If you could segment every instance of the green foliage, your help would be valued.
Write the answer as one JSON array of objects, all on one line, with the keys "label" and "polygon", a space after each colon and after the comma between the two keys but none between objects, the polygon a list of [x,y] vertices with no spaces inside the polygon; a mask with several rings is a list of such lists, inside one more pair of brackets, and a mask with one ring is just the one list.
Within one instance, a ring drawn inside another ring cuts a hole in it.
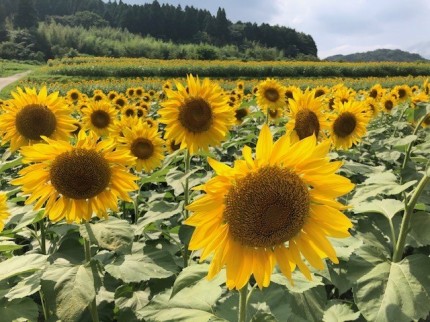
[{"label": "green foliage", "polygon": [[399,62],[408,62],[423,61],[427,60],[418,54],[411,53],[397,49],[396,50],[388,49],[377,49],[377,50],[361,53],[357,53],[346,55],[339,55],[331,56],[324,59],[330,61],[360,62],[384,62],[388,61]]}]

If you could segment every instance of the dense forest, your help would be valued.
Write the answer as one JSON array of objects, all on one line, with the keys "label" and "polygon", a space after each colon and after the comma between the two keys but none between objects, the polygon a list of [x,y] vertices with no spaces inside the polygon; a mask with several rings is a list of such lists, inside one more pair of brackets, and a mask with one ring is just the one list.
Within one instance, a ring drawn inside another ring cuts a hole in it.
[{"label": "dense forest", "polygon": [[[33,48],[28,49],[32,52],[41,52],[45,59],[62,51],[56,50],[52,51],[52,47],[57,46],[82,51],[66,44],[58,44],[50,43],[46,34],[41,31],[40,25],[43,24],[43,31],[50,27],[84,28],[91,31],[97,28],[112,28],[109,30],[120,30],[143,38],[149,37],[153,40],[178,45],[193,44],[205,47],[207,58],[228,58],[220,48],[227,46],[234,46],[237,50],[232,52],[240,53],[253,48],[264,49],[271,51],[267,58],[277,59],[294,58],[317,58],[317,47],[311,36],[287,27],[277,25],[273,26],[264,23],[259,25],[255,23],[238,21],[234,23],[227,19],[227,15],[224,9],[219,8],[216,15],[212,15],[208,10],[198,9],[191,6],[182,7],[165,4],[160,5],[157,1],[142,5],[130,5],[122,2],[110,1],[106,3],[100,0],[2,0],[0,4],[0,41],[3,45],[0,49],[0,56],[5,56],[5,48],[11,55],[14,45],[34,37]],[[171,54],[164,54],[165,58],[179,58]],[[261,59],[261,57],[229,57],[240,58]],[[23,34],[22,30],[28,30],[29,34]],[[83,51],[82,53],[89,54],[93,53]],[[45,48],[50,47],[51,52]],[[188,58],[186,53],[184,58]]]}]

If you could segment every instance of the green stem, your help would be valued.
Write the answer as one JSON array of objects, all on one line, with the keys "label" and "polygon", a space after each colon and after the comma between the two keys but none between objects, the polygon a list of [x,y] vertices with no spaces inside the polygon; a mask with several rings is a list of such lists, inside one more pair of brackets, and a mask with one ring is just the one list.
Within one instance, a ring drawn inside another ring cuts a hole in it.
[{"label": "green stem", "polygon": [[267,108],[267,112],[265,122],[268,126],[269,124],[269,120],[270,122],[269,115],[269,111]]},{"label": "green stem", "polygon": [[246,321],[247,305],[247,298],[248,288],[248,284],[247,284],[239,290],[239,303],[238,318],[238,322],[244,322]]},{"label": "green stem", "polygon": [[[404,160],[403,161],[401,169],[401,171],[402,173],[405,168],[408,160],[409,159],[412,148],[414,141],[413,141],[409,143],[409,144],[406,151]],[[421,125],[424,121],[427,116],[427,114],[421,118],[416,126],[412,135],[416,135]]]},{"label": "green stem", "polygon": [[395,231],[393,223],[391,218],[388,219],[391,233],[391,239],[392,239],[391,241],[393,249],[394,249],[395,246],[397,242],[396,239]]},{"label": "green stem", "polygon": [[[186,175],[184,186],[184,209],[183,207],[184,220],[186,220],[189,216],[189,212],[186,207],[189,205],[189,177],[188,175],[190,170],[191,156],[191,155],[188,149],[186,149],[185,152],[185,159],[184,157],[185,165],[185,177]],[[188,244],[186,243],[184,244],[183,257],[183,262],[184,268],[188,266],[189,253],[188,248]]]},{"label": "green stem", "polygon": [[430,179],[430,176],[424,175],[418,184],[412,196],[406,206],[405,209],[400,229],[400,233],[393,256],[393,262],[399,262],[402,258],[406,241],[406,239],[409,229],[410,222],[416,202],[417,202],[419,197]]},{"label": "green stem", "polygon": [[43,311],[44,318],[46,322],[49,318],[49,312],[46,307],[46,303],[43,292],[42,291],[41,289],[39,292],[40,300],[41,298],[41,303]]},{"label": "green stem", "polygon": [[46,238],[45,223],[45,219],[43,218],[40,222],[40,230],[41,240],[40,245],[42,254],[46,255],[47,254],[46,249]]},{"label": "green stem", "polygon": [[391,136],[392,137],[394,137],[397,132],[398,128],[398,124],[401,120],[406,110],[409,106],[408,104],[405,104],[405,107],[402,109],[396,125],[394,128],[394,130]]},{"label": "green stem", "polygon": [[[95,294],[93,301],[89,304],[89,308],[92,319],[93,322],[99,322],[99,318],[97,309],[96,296]],[[90,241],[85,238],[84,239],[84,245],[85,259],[88,264],[90,263],[91,259],[91,248]],[[91,233],[91,229],[88,222],[85,222],[85,227],[88,233],[88,236],[91,236],[90,231]]]},{"label": "green stem", "polygon": [[142,186],[143,185],[140,185],[135,197],[134,204],[134,210],[135,214],[134,219],[135,219],[135,223],[137,223],[139,218],[139,201],[140,193]]}]

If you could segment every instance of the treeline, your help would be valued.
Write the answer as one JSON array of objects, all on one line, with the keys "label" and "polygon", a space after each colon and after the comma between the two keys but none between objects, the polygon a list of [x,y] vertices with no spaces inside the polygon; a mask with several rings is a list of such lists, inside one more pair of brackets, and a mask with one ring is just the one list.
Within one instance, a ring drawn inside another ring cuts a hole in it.
[{"label": "treeline", "polygon": [[331,61],[359,62],[380,62],[384,61],[405,62],[425,61],[426,59],[418,54],[404,51],[397,49],[379,49],[375,50],[361,53],[357,53],[346,55],[337,55],[328,57],[324,60]]},{"label": "treeline", "polygon": [[38,24],[43,21],[47,24],[55,23],[60,25],[72,27],[82,27],[88,29],[95,27],[110,27],[120,29],[125,29],[131,33],[154,38],[168,43],[179,44],[203,44],[217,47],[236,46],[239,52],[254,46],[280,51],[280,58],[317,57],[317,47],[311,36],[283,26],[273,26],[239,21],[234,23],[229,20],[224,9],[219,8],[215,16],[208,11],[189,6],[182,7],[165,4],[161,5],[156,1],[150,4],[138,5],[129,5],[119,1],[105,3],[99,0],[3,0],[0,5],[0,42],[1,40],[1,32],[7,28],[1,22],[7,20],[11,21],[16,29],[26,28],[28,29],[37,28]]}]

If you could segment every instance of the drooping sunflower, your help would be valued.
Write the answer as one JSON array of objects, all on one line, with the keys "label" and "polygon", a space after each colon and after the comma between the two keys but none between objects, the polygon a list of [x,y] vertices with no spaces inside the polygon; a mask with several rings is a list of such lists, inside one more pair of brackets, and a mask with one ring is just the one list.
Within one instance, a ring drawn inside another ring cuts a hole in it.
[{"label": "drooping sunflower", "polygon": [[160,166],[164,158],[164,141],[161,137],[156,127],[150,127],[146,122],[140,122],[131,128],[124,128],[123,131],[124,136],[117,139],[121,144],[118,145],[118,149],[129,151],[132,155],[136,157],[136,164],[135,168],[139,172],[143,170],[148,173]]},{"label": "drooping sunflower", "polygon": [[117,117],[117,111],[111,105],[108,101],[97,101],[89,104],[86,108],[82,109],[82,124],[85,129],[88,129],[94,132],[100,136],[107,136],[111,130]]},{"label": "drooping sunflower", "polygon": [[187,148],[191,154],[195,154],[199,149],[208,150],[208,146],[217,146],[226,136],[230,127],[235,123],[234,110],[229,107],[227,103],[228,99],[219,85],[206,78],[201,82],[198,77],[194,78],[191,74],[187,78],[187,88],[177,81],[176,85],[177,91],[166,89],[167,99],[161,103],[162,108],[158,112],[161,116],[160,123],[166,124],[165,133],[165,139],[174,139],[177,143],[181,142],[181,148]]},{"label": "drooping sunflower", "polygon": [[323,259],[327,257],[337,264],[338,260],[335,251],[327,237],[349,237],[348,229],[352,227],[350,220],[339,210],[346,208],[335,199],[353,189],[353,185],[348,179],[334,173],[341,167],[341,162],[329,162],[327,155],[331,143],[326,141],[318,145],[315,136],[308,137],[291,145],[287,134],[274,143],[268,126],[264,124],[258,139],[255,159],[253,159],[251,147],[244,146],[242,153],[244,160],[236,160],[233,168],[209,158],[209,163],[217,175],[199,188],[206,193],[187,207],[194,214],[184,223],[195,227],[188,249],[195,250],[202,249],[200,260],[205,260],[211,253],[213,256],[207,278],[212,278],[226,265],[227,288],[232,289],[240,289],[245,286],[252,273],[260,289],[268,286],[275,263],[290,280],[291,273],[297,266],[308,279],[312,278],[309,269],[302,260],[302,254],[312,266],[318,269],[323,269]]},{"label": "drooping sunflower", "polygon": [[0,193],[0,232],[3,231],[5,223],[5,221],[9,218],[10,214],[8,210],[8,209],[6,201],[7,201],[7,197],[4,193]]},{"label": "drooping sunflower", "polygon": [[11,151],[15,151],[21,147],[26,145],[30,145],[40,141],[43,135],[56,140],[68,140],[71,134],[76,128],[73,124],[74,120],[71,116],[71,111],[67,106],[65,100],[58,96],[58,92],[53,93],[48,95],[46,87],[42,87],[38,94],[36,89],[25,88],[25,91],[18,87],[16,92],[10,93],[13,97],[4,108],[4,112],[0,116],[0,135],[2,138],[2,144],[9,142]]},{"label": "drooping sunflower", "polygon": [[337,149],[349,149],[353,144],[357,144],[365,134],[367,125],[371,117],[370,111],[366,109],[363,102],[359,101],[349,101],[345,103],[339,103],[335,105],[335,110],[332,116],[332,122],[330,128],[330,135],[333,145]]},{"label": "drooping sunflower", "polygon": [[260,108],[265,111],[269,109],[275,110],[278,108],[284,108],[286,104],[285,101],[285,87],[277,80],[269,78],[263,81],[258,84],[258,89],[256,93],[257,103]]},{"label": "drooping sunflower", "polygon": [[318,139],[324,136],[323,130],[324,131],[329,129],[329,123],[323,109],[323,103],[321,98],[315,98],[315,91],[307,89],[303,93],[302,90],[293,92],[293,99],[289,99],[289,112],[288,114],[289,120],[286,126],[287,132],[291,137],[294,142],[305,138],[314,134]]},{"label": "drooping sunflower", "polygon": [[127,193],[138,188],[134,180],[138,178],[128,172],[127,166],[134,165],[135,157],[131,156],[128,151],[118,151],[113,140],[108,140],[97,142],[98,137],[92,133],[87,136],[84,131],[80,131],[75,145],[62,141],[56,141],[43,137],[47,144],[39,144],[22,148],[21,152],[24,157],[23,163],[34,163],[18,172],[22,176],[12,181],[13,185],[22,185],[22,192],[29,195],[26,204],[34,204],[35,211],[45,206],[45,214],[51,221],[59,221],[65,218],[67,222],[76,222],[89,221],[93,213],[102,218],[107,216],[107,208],[118,212],[117,201],[118,197],[126,201],[132,201]]}]

